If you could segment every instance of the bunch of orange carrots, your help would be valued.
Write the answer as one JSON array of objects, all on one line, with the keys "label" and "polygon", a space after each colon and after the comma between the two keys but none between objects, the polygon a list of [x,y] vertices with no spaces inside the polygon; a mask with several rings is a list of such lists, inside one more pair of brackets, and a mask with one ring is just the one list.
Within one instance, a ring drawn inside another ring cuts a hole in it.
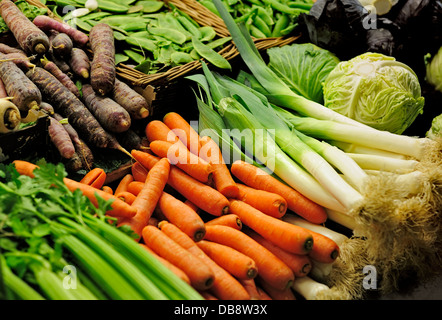
[{"label": "bunch of orange carrots", "polygon": [[[297,299],[292,289],[295,279],[307,276],[311,270],[314,262],[332,264],[339,255],[339,245],[326,236],[282,219],[288,210],[311,223],[320,224],[326,220],[326,214],[323,208],[252,164],[239,160],[228,167],[217,144],[208,137],[201,137],[179,113],[170,112],[162,120],[149,121],[146,127],[146,136],[150,144],[149,150],[131,150],[134,161],[130,172],[121,178],[114,190],[105,184],[106,174],[101,168],[90,170],[79,183],[65,178],[66,185],[73,189],[79,189],[96,204],[95,192],[107,199],[115,199],[107,215],[117,218],[117,227],[128,226],[136,235],[135,240],[177,275],[198,291],[205,299],[233,300],[266,299]],[[20,169],[20,161],[16,161],[20,173],[26,174],[26,166]]]}]

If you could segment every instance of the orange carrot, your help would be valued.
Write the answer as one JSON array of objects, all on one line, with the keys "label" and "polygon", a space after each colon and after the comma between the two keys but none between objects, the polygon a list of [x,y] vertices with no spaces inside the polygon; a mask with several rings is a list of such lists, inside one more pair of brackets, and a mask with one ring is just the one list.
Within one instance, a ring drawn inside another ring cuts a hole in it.
[{"label": "orange carrot", "polygon": [[261,298],[256,286],[255,280],[253,279],[238,279],[239,281],[250,295],[250,300],[261,300]]},{"label": "orange carrot", "polygon": [[80,182],[91,186],[99,189],[103,186],[106,179],[106,175],[105,171],[101,168],[97,168],[99,167],[93,169],[86,173],[84,177],[80,180]]},{"label": "orange carrot", "polygon": [[162,158],[167,158],[171,164],[176,166],[194,178],[203,183],[207,183],[210,177],[213,170],[212,165],[200,158],[196,155],[190,152],[188,149],[176,144],[173,144],[167,141],[155,140],[150,143],[149,147],[153,153]]},{"label": "orange carrot", "polygon": [[178,144],[186,148],[188,148],[171,129],[163,122],[159,120],[151,120],[146,126],[145,130],[146,136],[149,142],[156,140],[160,140]]},{"label": "orange carrot", "polygon": [[166,219],[177,226],[181,230],[195,241],[200,241],[204,237],[205,233],[205,226],[204,222],[201,218],[195,211],[178,199],[168,193],[163,192],[158,202],[157,208]]},{"label": "orange carrot", "polygon": [[291,269],[271,252],[241,231],[227,226],[219,225],[206,226],[206,231],[205,240],[208,240],[229,246],[245,254],[254,260],[258,268],[258,275],[262,277],[267,281],[277,288],[284,289],[290,286],[294,280],[294,275]]},{"label": "orange carrot", "polygon": [[239,200],[230,200],[230,207],[231,213],[238,215],[242,222],[262,236],[280,247],[290,252],[298,254],[306,254],[312,250],[313,244],[313,238],[310,231],[306,229],[289,223],[265,214],[246,203]]},{"label": "orange carrot", "polygon": [[272,300],[272,298],[259,286],[256,287],[260,298],[260,300]]},{"label": "orange carrot", "polygon": [[[215,189],[208,186],[191,177],[187,174],[178,168],[171,166],[169,175],[168,184],[185,198],[192,202],[200,208],[208,213],[216,216],[220,216],[228,213],[229,207],[229,203],[228,199]],[[146,169],[151,170],[152,166],[160,160],[156,157],[146,152],[138,150],[132,150],[131,154],[135,159],[143,165]]]},{"label": "orange carrot", "polygon": [[336,242],[324,235],[310,230],[313,237],[314,244],[312,249],[308,255],[313,259],[319,262],[326,263],[330,263],[334,262],[339,255],[340,249]]},{"label": "orange carrot", "polygon": [[199,213],[200,209],[192,202],[187,199],[183,202],[193,210],[198,213]]},{"label": "orange carrot", "polygon": [[35,176],[33,172],[34,170],[38,168],[38,166],[30,162],[25,161],[21,160],[14,160],[13,163],[15,167],[19,174],[28,176],[32,178],[36,177]]},{"label": "orange carrot", "polygon": [[148,225],[152,225],[153,226],[158,227],[159,222],[160,222],[157,218],[153,217],[151,217],[148,222]]},{"label": "orange carrot", "polygon": [[282,290],[275,288],[262,279],[258,278],[257,281],[259,286],[270,296],[272,300],[296,300],[296,298],[291,288],[290,287],[283,290]]},{"label": "orange carrot", "polygon": [[184,119],[181,115],[175,112],[168,112],[163,118],[163,123],[173,131],[186,146],[189,151],[198,156],[201,145],[199,141],[200,139],[199,135],[196,130],[192,127],[188,121]]},{"label": "orange carrot", "polygon": [[129,204],[130,206],[136,198],[136,197],[137,196],[132,193],[127,191],[123,191],[116,194],[115,195],[116,197]]},{"label": "orange carrot", "polygon": [[212,286],[209,291],[212,293],[218,298],[222,300],[249,300],[249,295],[242,285],[228,272],[217,264],[201,250],[193,240],[173,224],[166,221],[161,221],[158,227],[166,234],[189,252],[211,268],[214,273],[214,281]]},{"label": "orange carrot", "polygon": [[202,240],[196,244],[213,260],[219,265],[238,279],[252,279],[256,277],[258,273],[258,269],[254,260],[239,251],[228,246],[223,245],[218,243],[205,240]]},{"label": "orange carrot", "polygon": [[285,199],[280,195],[275,193],[253,188],[243,184],[237,184],[239,189],[239,193],[237,199],[247,203],[257,209],[266,214],[276,218],[281,218],[286,213],[287,207],[287,203]]},{"label": "orange carrot", "polygon": [[199,291],[199,294],[206,300],[219,300],[219,299],[209,292],[207,291]]},{"label": "orange carrot", "polygon": [[127,187],[130,182],[134,181],[134,180],[133,176],[129,173],[128,173],[120,180],[114,192],[116,194],[117,194],[121,192],[127,191]]},{"label": "orange carrot", "polygon": [[144,186],[145,183],[144,183],[140,181],[135,181],[135,180],[131,182],[127,185],[127,192],[129,192],[135,195],[136,196],[138,195]]},{"label": "orange carrot", "polygon": [[78,189],[94,204],[94,206],[98,207],[98,202],[96,194],[105,200],[113,200],[111,205],[112,209],[107,211],[106,214],[113,217],[124,218],[133,218],[137,212],[136,208],[135,208],[116,197],[115,196],[101,190],[87,185],[64,177],[64,183],[72,192]]},{"label": "orange carrot", "polygon": [[213,271],[207,264],[184,248],[173,239],[156,227],[147,224],[142,231],[142,236],[145,244],[149,247],[156,253],[173,264],[186,273],[190,280],[191,285],[198,290],[206,290],[213,286],[215,277]]},{"label": "orange carrot", "polygon": [[145,182],[147,176],[148,170],[142,166],[139,162],[136,162],[132,164],[131,168],[131,172],[134,180],[136,181]]},{"label": "orange carrot", "polygon": [[296,190],[273,177],[260,168],[241,160],[237,160],[232,164],[231,169],[232,174],[242,181],[245,184],[256,189],[259,189],[279,194],[287,201],[288,208],[311,222],[319,224],[325,222],[327,218],[327,213],[323,207],[304,196]]},{"label": "orange carrot", "polygon": [[169,161],[163,158],[151,168],[147,176],[143,187],[136,197],[131,206],[137,210],[137,214],[129,220],[124,221],[119,225],[127,225],[131,227],[133,231],[141,237],[142,230],[148,223],[148,221],[152,214],[161,196],[169,175],[170,167]]},{"label": "orange carrot", "polygon": [[207,136],[205,136],[200,139],[201,148],[199,154],[200,157],[208,162],[212,165],[213,169],[212,175],[215,186],[217,190],[227,197],[236,198],[238,195],[239,190],[229,170],[224,161],[221,150],[214,140]]},{"label": "orange carrot", "polygon": [[106,192],[110,194],[113,195],[114,193],[113,189],[109,186],[102,186],[101,190],[102,189],[105,193]]},{"label": "orange carrot", "polygon": [[[100,196],[105,200],[113,200],[111,205],[112,209],[107,211],[106,214],[113,217],[123,217],[130,218],[136,215],[136,209],[127,204],[114,196],[101,190],[76,181],[68,178],[64,178],[63,180],[68,189],[72,192],[78,189],[92,202],[94,206],[98,207],[98,201],[96,195]],[[18,173],[31,177],[35,177],[33,171],[38,168],[38,166],[30,162],[22,160],[14,160],[13,163]]]},{"label": "orange carrot", "polygon": [[305,276],[309,273],[312,268],[312,264],[310,259],[308,255],[304,255],[294,254],[287,251],[283,249],[264,238],[260,235],[252,230],[246,230],[246,234],[270,251],[276,256],[282,260],[287,266],[289,266],[294,273],[295,277],[301,277]]},{"label": "orange carrot", "polygon": [[190,285],[190,280],[186,273],[182,270],[177,267],[167,260],[157,254],[150,248],[141,242],[140,245],[156,258],[165,266],[181,279]]},{"label": "orange carrot", "polygon": [[220,216],[206,222],[206,225],[223,225],[227,226],[240,230],[242,229],[242,222],[238,216],[234,214],[225,214],[227,215]]}]

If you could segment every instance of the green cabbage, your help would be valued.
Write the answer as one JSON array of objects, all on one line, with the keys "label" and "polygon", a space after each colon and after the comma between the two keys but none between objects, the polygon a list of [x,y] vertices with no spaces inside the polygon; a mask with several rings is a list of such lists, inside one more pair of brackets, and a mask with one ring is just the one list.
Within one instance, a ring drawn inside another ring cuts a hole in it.
[{"label": "green cabbage", "polygon": [[442,46],[433,57],[427,57],[426,66],[426,81],[430,84],[434,86],[436,90],[442,92]]},{"label": "green cabbage", "polygon": [[368,52],[355,57],[347,61],[341,61],[325,80],[324,85],[324,106],[374,128],[400,134],[411,125],[417,116],[422,113],[425,101],[421,94],[421,88],[417,76],[411,68],[392,57],[381,54]]},{"label": "green cabbage", "polygon": [[336,66],[340,61],[334,54],[311,43],[305,43],[299,44],[295,44],[279,47],[273,47],[267,50],[269,58],[268,66],[296,93],[308,99],[323,104],[323,93],[322,84],[327,76]]},{"label": "green cabbage", "polygon": [[442,114],[439,115],[433,118],[430,129],[426,132],[426,137],[431,139],[435,139],[442,138]]}]

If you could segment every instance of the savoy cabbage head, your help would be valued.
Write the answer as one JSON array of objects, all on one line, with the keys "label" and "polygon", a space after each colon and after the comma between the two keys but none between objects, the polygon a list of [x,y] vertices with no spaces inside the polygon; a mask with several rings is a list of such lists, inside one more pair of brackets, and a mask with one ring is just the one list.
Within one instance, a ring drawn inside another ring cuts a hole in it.
[{"label": "savoy cabbage head", "polygon": [[377,129],[400,134],[411,125],[418,115],[422,113],[425,101],[421,94],[421,88],[417,76],[411,68],[392,57],[381,54],[368,52],[357,56],[349,60],[340,62],[329,74],[324,82],[324,102],[325,106],[351,118]]}]

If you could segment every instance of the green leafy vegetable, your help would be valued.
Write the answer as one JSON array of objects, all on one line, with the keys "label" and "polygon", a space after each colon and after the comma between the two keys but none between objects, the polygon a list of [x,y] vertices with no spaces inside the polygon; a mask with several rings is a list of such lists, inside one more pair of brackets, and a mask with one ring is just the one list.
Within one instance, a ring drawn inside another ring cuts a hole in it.
[{"label": "green leafy vegetable", "polygon": [[429,55],[426,56],[426,74],[425,78],[427,82],[431,84],[436,90],[442,92],[442,46],[441,46],[437,53],[433,56]]},{"label": "green leafy vegetable", "polygon": [[422,113],[425,99],[421,94],[421,88],[418,78],[411,68],[389,56],[375,53],[365,53],[346,61],[341,61],[334,70],[330,72],[324,83],[324,96],[325,106],[341,114],[374,128],[400,134],[411,125],[418,115]]},{"label": "green leafy vegetable", "polygon": [[269,61],[268,65],[277,75],[281,77],[294,92],[303,96],[311,100],[319,103],[323,103],[323,93],[322,84],[328,75],[336,66],[340,61],[334,54],[329,51],[316,46],[310,43],[296,44],[279,47],[274,47],[267,50],[269,57]]}]

